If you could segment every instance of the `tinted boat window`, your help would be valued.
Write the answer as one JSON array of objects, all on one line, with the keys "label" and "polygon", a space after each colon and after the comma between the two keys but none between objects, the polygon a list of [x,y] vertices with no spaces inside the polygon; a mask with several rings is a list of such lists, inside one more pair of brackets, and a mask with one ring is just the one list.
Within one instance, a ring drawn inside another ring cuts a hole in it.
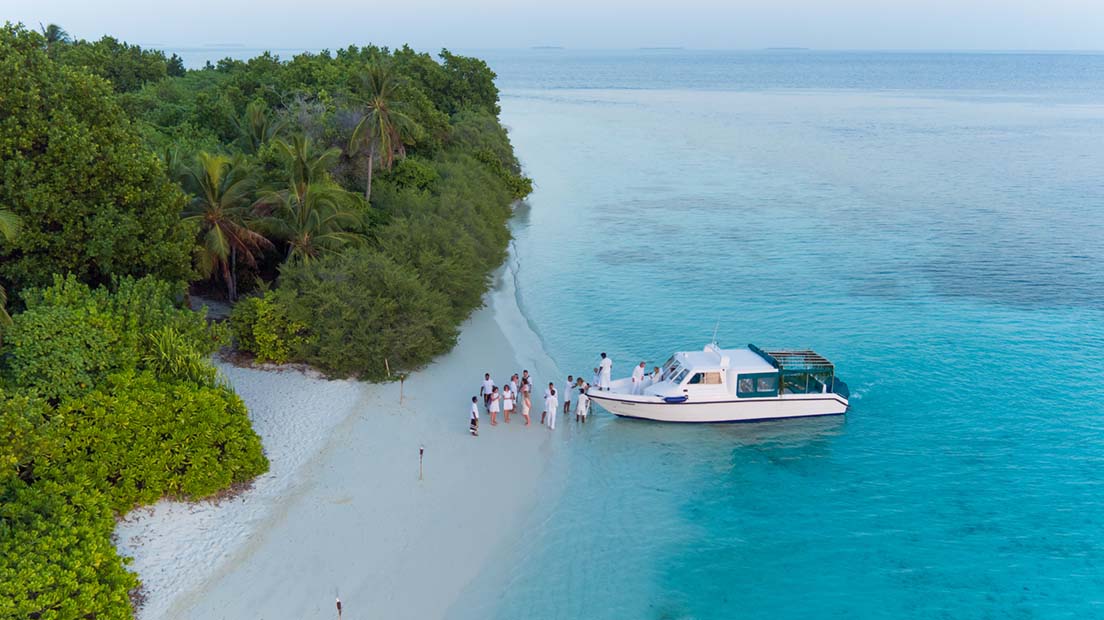
[{"label": "tinted boat window", "polygon": [[766,377],[764,378],[759,378],[757,382],[757,392],[771,392],[776,390],[777,386],[777,377]]},{"label": "tinted boat window", "polygon": [[750,393],[754,392],[754,383],[753,379],[749,378],[740,378],[738,381],[738,393]]}]

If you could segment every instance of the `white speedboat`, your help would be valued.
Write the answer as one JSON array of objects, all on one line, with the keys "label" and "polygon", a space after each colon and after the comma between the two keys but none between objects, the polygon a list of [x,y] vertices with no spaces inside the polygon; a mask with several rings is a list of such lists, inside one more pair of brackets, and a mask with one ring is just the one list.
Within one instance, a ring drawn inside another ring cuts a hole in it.
[{"label": "white speedboat", "polygon": [[738,422],[800,417],[845,414],[849,405],[849,392],[845,383],[836,378],[833,364],[811,350],[764,350],[752,345],[738,349],[723,349],[714,343],[699,351],[675,353],[663,366],[655,382],[646,377],[641,385],[634,387],[631,377],[612,381],[608,389],[590,388],[587,396],[617,416],[673,422]]}]

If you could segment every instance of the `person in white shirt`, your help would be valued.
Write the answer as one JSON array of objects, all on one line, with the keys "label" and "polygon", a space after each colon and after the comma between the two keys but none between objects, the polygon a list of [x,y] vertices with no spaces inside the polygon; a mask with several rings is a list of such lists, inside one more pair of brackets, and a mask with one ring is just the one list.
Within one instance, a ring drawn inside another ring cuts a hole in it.
[{"label": "person in white shirt", "polygon": [[597,366],[593,370],[593,376],[591,384],[595,386],[600,386],[600,370]]},{"label": "person in white shirt", "polygon": [[514,411],[516,392],[511,390],[511,384],[504,385],[502,397],[504,418],[505,423],[509,423],[510,417]]},{"label": "person in white shirt", "polygon": [[572,375],[568,375],[567,379],[560,393],[563,397],[563,412],[565,416],[571,414],[571,405],[572,395],[574,391],[574,378]]},{"label": "person in white shirt", "polygon": [[485,377],[480,389],[480,394],[483,398],[485,407],[489,410],[491,394],[494,388],[494,384],[489,373],[485,373]]},{"label": "person in white shirt", "polygon": [[550,382],[544,393],[543,398],[544,408],[541,415],[541,424],[545,425],[547,420],[547,416],[549,412],[548,407],[550,397],[554,392],[554,384]]},{"label": "person in white shirt", "polygon": [[520,394],[519,388],[520,384],[518,375],[515,373],[511,378],[509,385],[513,394],[515,398],[518,398]]},{"label": "person in white shirt", "polygon": [[491,393],[489,407],[490,422],[492,426],[497,424],[497,415],[499,411],[501,398],[498,387],[494,387]]},{"label": "person in white shirt", "polygon": [[657,365],[654,369],[650,376],[650,384],[654,385],[661,381],[661,369]]},{"label": "person in white shirt", "polygon": [[546,402],[545,407],[548,413],[548,423],[547,425],[550,430],[555,430],[557,414],[558,414],[558,403],[557,394],[554,388],[550,387],[549,394],[546,398]]},{"label": "person in white shirt", "polygon": [[471,400],[470,417],[470,434],[473,436],[478,436],[478,423],[479,419],[478,406],[478,396],[473,396]]},{"label": "person in white shirt", "polygon": [[609,390],[610,388],[612,368],[612,361],[605,352],[602,352],[599,370],[600,371],[598,384],[600,389],[605,390]]},{"label": "person in white shirt", "polygon": [[579,422],[585,423],[589,408],[589,397],[586,395],[585,388],[580,388],[575,411],[576,417],[576,421]]},{"label": "person in white shirt", "polygon": [[633,370],[632,375],[632,394],[639,394],[642,392],[645,372],[645,362],[641,361]]}]

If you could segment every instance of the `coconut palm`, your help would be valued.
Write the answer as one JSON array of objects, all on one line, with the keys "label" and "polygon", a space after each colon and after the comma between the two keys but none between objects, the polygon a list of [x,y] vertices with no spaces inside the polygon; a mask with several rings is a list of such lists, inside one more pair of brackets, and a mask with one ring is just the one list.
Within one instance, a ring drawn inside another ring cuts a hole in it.
[{"label": "coconut palm", "polygon": [[[6,242],[10,242],[17,238],[21,227],[21,220],[18,215],[7,209],[0,208],[0,234]],[[7,300],[7,290],[0,286],[0,325],[10,325],[12,320],[6,308]]]},{"label": "coconut palm", "polygon": [[236,270],[238,259],[253,268],[256,264],[256,255],[265,249],[274,247],[271,241],[251,228],[250,207],[254,184],[252,171],[241,156],[230,157],[200,152],[196,159],[196,165],[189,173],[186,186],[194,196],[184,211],[184,220],[197,224],[199,237],[196,252],[196,263],[202,275],[209,276],[216,271],[220,271],[227,288],[228,299],[233,300],[237,298]]},{"label": "coconut palm", "polygon": [[356,203],[361,200],[358,195],[347,191],[330,181],[317,181],[302,185],[290,181],[288,189],[266,194],[254,205],[255,212],[263,216],[257,225],[272,237],[284,241],[288,244],[286,259],[291,262],[308,262],[324,254],[352,245],[358,245],[366,242],[364,236],[356,231],[362,227],[362,217]]},{"label": "coconut palm", "polygon": [[350,139],[348,150],[351,156],[363,149],[367,151],[367,175],[365,199],[370,199],[372,183],[372,173],[377,164],[383,169],[390,170],[396,157],[401,158],[405,156],[405,142],[417,131],[417,125],[403,110],[402,89],[399,81],[385,64],[375,63],[369,67],[362,79],[364,115],[355,127]]},{"label": "coconut palm", "polygon": [[285,125],[283,121],[272,118],[266,105],[263,101],[258,99],[251,102],[247,105],[243,118],[235,122],[239,132],[239,143],[244,150],[249,153],[256,153],[265,144],[276,137],[283,129]]},{"label": "coconut palm", "polygon": [[286,161],[289,182],[295,187],[295,192],[302,195],[307,185],[328,179],[328,174],[340,157],[341,151],[335,147],[319,151],[312,141],[303,134],[295,134],[289,141],[277,139],[274,143],[283,155]]},{"label": "coconut palm", "polygon": [[70,40],[70,35],[62,28],[58,25],[52,23],[44,27],[40,22],[40,28],[44,38],[46,39],[47,49],[58,43],[68,43]]}]

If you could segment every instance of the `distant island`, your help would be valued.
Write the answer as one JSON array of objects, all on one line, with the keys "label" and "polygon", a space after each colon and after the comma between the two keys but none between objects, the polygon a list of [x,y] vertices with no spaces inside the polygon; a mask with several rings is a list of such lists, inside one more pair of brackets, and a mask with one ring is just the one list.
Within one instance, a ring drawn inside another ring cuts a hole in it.
[{"label": "distant island", "polygon": [[768,47],[764,49],[767,51],[810,51],[810,48],[804,47]]},{"label": "distant island", "polygon": [[536,50],[562,50],[566,48],[562,46],[546,45],[539,45],[537,46],[531,46],[530,50],[531,49]]}]

